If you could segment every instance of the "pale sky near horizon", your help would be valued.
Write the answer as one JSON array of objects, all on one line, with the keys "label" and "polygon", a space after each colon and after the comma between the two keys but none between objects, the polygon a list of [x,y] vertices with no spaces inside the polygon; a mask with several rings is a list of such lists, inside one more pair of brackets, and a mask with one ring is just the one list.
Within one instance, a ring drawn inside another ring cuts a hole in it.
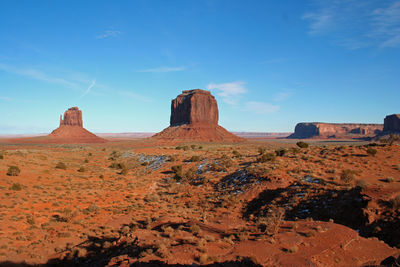
[{"label": "pale sky near horizon", "polygon": [[84,127],[93,132],[158,132],[169,125],[170,101],[184,90],[199,88],[210,90],[219,103],[220,125],[232,131],[291,132],[297,123],[306,121],[381,123],[386,115],[400,112],[400,0],[313,0],[299,1],[293,0],[271,1],[202,0],[80,1],[36,1],[2,0],[0,6],[0,134],[47,133],[58,127],[59,115],[71,106],[77,106],[83,111]]}]

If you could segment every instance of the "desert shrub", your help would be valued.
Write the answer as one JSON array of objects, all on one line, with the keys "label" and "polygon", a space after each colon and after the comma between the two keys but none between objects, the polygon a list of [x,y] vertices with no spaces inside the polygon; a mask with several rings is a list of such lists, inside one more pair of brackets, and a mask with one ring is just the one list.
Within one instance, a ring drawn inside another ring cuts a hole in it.
[{"label": "desert shrub", "polygon": [[22,190],[22,185],[19,183],[13,183],[9,188],[9,190],[19,191]]},{"label": "desert shrub", "polygon": [[66,164],[65,163],[60,161],[61,162],[58,162],[55,168],[60,169],[66,170],[67,168]]},{"label": "desert shrub", "polygon": [[366,152],[367,152],[368,155],[375,156],[377,154],[377,150],[373,148],[369,147],[371,148],[368,148]]},{"label": "desert shrub", "polygon": [[228,170],[225,167],[218,164],[214,162],[210,164],[210,169],[211,171],[220,172],[224,172]]},{"label": "desert shrub", "polygon": [[343,170],[340,177],[341,180],[346,183],[350,183],[354,180],[356,176],[355,177],[355,172],[353,170],[347,169],[345,170]]},{"label": "desert shrub", "polygon": [[147,161],[143,162],[142,161],[141,166],[148,166],[149,164],[149,162]]},{"label": "desert shrub", "polygon": [[262,147],[259,147],[258,149],[258,153],[261,155],[265,153],[266,149]]},{"label": "desert shrub", "polygon": [[225,155],[221,158],[220,163],[223,167],[228,168],[233,166],[233,160],[230,158],[226,157],[226,155]]},{"label": "desert shrub", "polygon": [[239,158],[242,156],[237,150],[235,150],[231,153],[233,153],[234,157]]},{"label": "desert shrub", "polygon": [[287,252],[292,253],[296,253],[298,250],[299,249],[298,246],[295,245],[287,249]]},{"label": "desert shrub", "polygon": [[301,148],[308,148],[309,146],[309,144],[305,142],[301,141],[300,141],[296,143],[297,146]]},{"label": "desert shrub", "polygon": [[186,145],[181,148],[185,151],[189,150],[189,146]]},{"label": "desert shrub", "polygon": [[192,168],[190,168],[185,174],[185,180],[189,180],[188,181],[192,180],[196,178],[196,171]]},{"label": "desert shrub", "polygon": [[265,153],[267,154],[263,154],[258,158],[258,162],[265,163],[263,162],[274,161],[276,159],[276,155],[273,153]]},{"label": "desert shrub", "polygon": [[279,149],[275,150],[276,157],[277,156],[284,156],[287,151],[286,149]]},{"label": "desert shrub", "polygon": [[196,145],[192,145],[190,146],[192,150],[196,149]]},{"label": "desert shrub", "polygon": [[176,165],[171,167],[172,172],[175,174],[174,178],[178,181],[179,181],[184,177],[182,169],[182,165]]},{"label": "desert shrub", "polygon": [[85,172],[86,171],[84,167],[82,165],[78,170],[78,172]]},{"label": "desert shrub", "polygon": [[300,149],[296,147],[292,147],[291,149],[290,147],[290,151],[295,154],[300,152]]},{"label": "desert shrub", "polygon": [[33,216],[27,216],[27,223],[31,225],[35,225],[35,220]]},{"label": "desert shrub", "polygon": [[358,187],[364,190],[364,189],[368,188],[368,183],[364,180],[360,179],[356,181],[356,187]]},{"label": "desert shrub", "polygon": [[129,169],[125,167],[126,168],[121,169],[120,173],[119,174],[123,175],[127,175],[129,171]]},{"label": "desert shrub", "polygon": [[19,167],[15,166],[11,166],[8,168],[7,175],[10,176],[18,176],[20,174],[20,170]]},{"label": "desert shrub", "polygon": [[271,236],[273,236],[278,233],[280,226],[284,219],[285,211],[283,208],[273,207],[268,211],[268,215],[265,217],[261,217],[259,220],[260,228],[264,229],[265,233]]},{"label": "desert shrub", "polygon": [[84,161],[84,163],[88,163],[90,161],[86,158]]},{"label": "desert shrub", "polygon": [[126,168],[125,164],[123,163],[119,163],[113,162],[110,166],[110,168],[118,169],[122,169]]},{"label": "desert shrub", "polygon": [[193,224],[189,229],[190,232],[194,235],[196,235],[200,233],[201,231],[201,229],[197,224]]},{"label": "desert shrub", "polygon": [[189,161],[193,162],[197,162],[200,161],[200,157],[196,155],[195,155],[191,157]]},{"label": "desert shrub", "polygon": [[398,196],[394,198],[390,200],[390,201],[392,208],[397,210],[400,209],[400,196]]},{"label": "desert shrub", "polygon": [[4,159],[4,158],[3,154],[0,154],[0,159]]}]

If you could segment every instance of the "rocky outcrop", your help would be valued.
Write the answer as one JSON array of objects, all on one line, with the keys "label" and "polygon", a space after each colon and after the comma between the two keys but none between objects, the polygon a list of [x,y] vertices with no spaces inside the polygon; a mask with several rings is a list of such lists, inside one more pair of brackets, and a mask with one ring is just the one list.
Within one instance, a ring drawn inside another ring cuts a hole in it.
[{"label": "rocky outcrop", "polygon": [[380,133],[383,129],[383,124],[369,124],[347,123],[330,123],[312,122],[310,123],[298,123],[295,128],[295,132],[287,138],[303,139],[308,138],[357,138],[372,137]]},{"label": "rocky outcrop", "polygon": [[73,108],[69,108],[64,114],[64,118],[63,120],[60,114],[60,127],[61,125],[78,126],[83,127],[82,116],[82,111],[77,107],[71,107]]},{"label": "rocky outcrop", "polygon": [[172,100],[171,105],[171,109],[170,126],[176,126],[184,124],[203,124],[218,125],[218,109],[217,102],[210,92],[205,90],[197,89],[194,90],[184,90],[182,94],[178,95],[176,99]]},{"label": "rocky outcrop", "polygon": [[383,132],[386,133],[400,133],[400,114],[393,114],[385,117],[384,122]]},{"label": "rocky outcrop", "polygon": [[198,89],[186,90],[171,101],[171,109],[170,126],[152,137],[156,139],[175,141],[204,141],[211,142],[215,141],[228,142],[235,142],[242,141],[243,139],[229,132],[218,124],[219,115],[218,114],[218,107],[216,99],[211,94],[209,91]]},{"label": "rocky outcrop", "polygon": [[77,108],[79,107],[73,107],[64,112],[64,118],[60,117],[60,126],[56,129],[49,135],[43,139],[43,142],[48,143],[102,143],[107,142],[105,139],[101,138],[90,132],[83,127],[82,115],[82,111]]}]

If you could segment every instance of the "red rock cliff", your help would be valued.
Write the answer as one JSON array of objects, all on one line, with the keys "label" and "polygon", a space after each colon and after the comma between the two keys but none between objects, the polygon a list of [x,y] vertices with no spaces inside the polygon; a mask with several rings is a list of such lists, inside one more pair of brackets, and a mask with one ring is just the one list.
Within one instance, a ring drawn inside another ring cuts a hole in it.
[{"label": "red rock cliff", "polygon": [[295,128],[295,132],[287,138],[297,138],[301,139],[306,138],[341,138],[364,137],[370,137],[374,136],[379,133],[383,130],[383,124],[369,124],[347,123],[328,123],[313,122],[309,123],[298,123]]},{"label": "red rock cliff", "polygon": [[78,126],[83,127],[82,116],[82,111],[77,107],[71,107],[73,108],[69,108],[64,114],[64,119],[60,118],[60,127],[61,125]]},{"label": "red rock cliff", "polygon": [[214,97],[209,91],[198,89],[193,90],[185,90],[179,95],[171,102],[171,109],[170,126],[175,126],[185,124],[207,124],[218,125],[218,108],[217,103]]},{"label": "red rock cliff", "polygon": [[383,131],[386,132],[400,132],[400,114],[393,114],[385,117],[384,122],[384,126]]}]

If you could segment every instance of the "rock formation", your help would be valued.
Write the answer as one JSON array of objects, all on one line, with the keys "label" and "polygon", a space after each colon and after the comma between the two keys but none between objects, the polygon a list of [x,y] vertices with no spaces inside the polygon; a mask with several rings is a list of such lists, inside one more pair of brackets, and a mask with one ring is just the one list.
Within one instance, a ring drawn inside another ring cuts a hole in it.
[{"label": "rock formation", "polygon": [[310,138],[361,138],[372,137],[380,133],[383,129],[383,124],[369,124],[347,123],[328,123],[312,122],[310,123],[298,123],[295,128],[295,132],[287,138],[301,139]]},{"label": "rock formation", "polygon": [[384,122],[383,132],[386,133],[400,133],[400,114],[393,114],[385,117]]},{"label": "rock formation", "polygon": [[186,90],[176,97],[178,98],[172,100],[171,105],[171,109],[170,126],[159,133],[153,136],[153,138],[165,140],[211,141],[218,141],[237,142],[243,140],[217,124],[219,119],[217,102],[209,91],[198,89],[193,90]]},{"label": "rock formation", "polygon": [[73,107],[64,112],[64,117],[60,116],[60,126],[56,129],[46,138],[43,140],[47,143],[101,143],[106,142],[106,140],[97,136],[83,128],[82,111],[77,108],[79,107]]}]

